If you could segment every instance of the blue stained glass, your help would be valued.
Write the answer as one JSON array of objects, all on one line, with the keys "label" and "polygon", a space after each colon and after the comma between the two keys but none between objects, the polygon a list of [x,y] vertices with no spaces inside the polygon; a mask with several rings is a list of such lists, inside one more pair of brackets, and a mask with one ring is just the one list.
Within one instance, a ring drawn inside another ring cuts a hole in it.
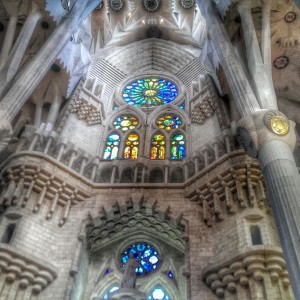
[{"label": "blue stained glass", "polygon": [[164,289],[160,287],[157,287],[153,289],[151,293],[148,297],[147,299],[150,300],[171,300],[171,299],[164,290]]},{"label": "blue stained glass", "polygon": [[118,134],[114,133],[113,133],[108,136],[106,144],[106,148],[105,148],[103,157],[106,161],[107,160],[117,159],[118,155],[118,152],[120,144],[120,138]]},{"label": "blue stained glass", "polygon": [[136,269],[136,274],[139,275],[146,275],[155,270],[160,263],[158,252],[151,246],[149,244],[140,242],[140,243],[133,244],[124,251],[122,255],[121,262],[122,267],[124,268],[129,258],[131,252],[134,256],[138,261],[139,265]]},{"label": "blue stained glass", "polygon": [[171,82],[164,79],[160,79],[156,77],[152,77],[150,78],[143,78],[129,84],[123,91],[123,97],[124,101],[131,105],[134,105],[138,107],[155,106],[167,104],[175,100],[178,95],[178,90],[176,86]]},{"label": "blue stained glass", "polygon": [[172,279],[174,278],[174,276],[172,272],[170,270],[168,273],[168,277]]},{"label": "blue stained glass", "polygon": [[171,159],[174,160],[180,160],[185,158],[186,156],[185,137],[181,134],[174,134],[172,138],[171,145]]},{"label": "blue stained glass", "polygon": [[114,286],[112,287],[111,287],[103,297],[102,299],[104,300],[108,299],[109,295],[110,294],[120,289],[120,287],[118,286]]},{"label": "blue stained glass", "polygon": [[181,109],[185,109],[185,103],[184,102],[180,104],[179,108]]}]

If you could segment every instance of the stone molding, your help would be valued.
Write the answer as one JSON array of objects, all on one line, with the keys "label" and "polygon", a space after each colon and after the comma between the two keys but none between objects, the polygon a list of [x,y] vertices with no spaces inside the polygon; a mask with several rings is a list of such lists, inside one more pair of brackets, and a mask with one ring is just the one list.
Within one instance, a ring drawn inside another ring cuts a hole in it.
[{"label": "stone molding", "polygon": [[16,249],[11,246],[4,244],[0,243],[0,263],[1,277],[5,275],[5,284],[11,284],[18,280],[18,288],[24,290],[32,286],[32,293],[39,294],[43,290],[49,286],[57,277],[57,271],[54,267],[34,256],[25,254]]},{"label": "stone molding", "polygon": [[61,226],[67,221],[71,207],[79,202],[83,201],[90,196],[90,192],[87,186],[79,180],[78,176],[73,176],[69,172],[65,172],[55,165],[34,157],[33,156],[29,162],[28,157],[16,158],[13,161],[3,173],[2,184],[7,187],[2,193],[0,197],[0,205],[5,208],[13,206],[17,206],[25,208],[33,192],[37,193],[38,195],[32,210],[34,214],[42,211],[41,207],[45,204],[45,202],[50,200],[51,204],[46,215],[46,219],[51,219],[60,206],[63,210],[58,224]]},{"label": "stone molding", "polygon": [[182,219],[183,213],[174,218],[170,214],[170,205],[164,211],[160,211],[156,208],[157,204],[157,200],[153,198],[146,198],[141,194],[132,194],[124,204],[116,202],[113,207],[115,208],[113,212],[108,212],[103,206],[99,216],[90,215],[92,222],[86,227],[87,245],[87,249],[91,252],[95,252],[105,245],[107,246],[110,242],[122,237],[124,233],[128,234],[142,231],[147,234],[152,235],[167,242],[181,251],[185,251],[185,243],[188,239],[187,238],[186,227]]},{"label": "stone molding", "polygon": [[236,213],[239,209],[243,209],[249,207],[256,207],[271,212],[268,202],[262,177],[258,161],[250,157],[241,150],[236,151],[212,164],[199,173],[197,177],[187,185],[185,196],[198,203],[202,208],[202,217],[208,227],[213,226],[215,222],[224,220],[227,215]]},{"label": "stone molding", "polygon": [[205,268],[202,274],[202,277],[204,281],[217,296],[222,298],[225,294],[225,290],[227,290],[231,293],[236,293],[237,289],[237,284],[246,287],[249,285],[249,280],[253,279],[258,282],[264,280],[266,275],[270,276],[272,282],[282,281],[283,288],[288,288],[290,285],[288,274],[282,252],[280,248],[272,246],[252,246],[247,249],[220,260],[212,264]]}]

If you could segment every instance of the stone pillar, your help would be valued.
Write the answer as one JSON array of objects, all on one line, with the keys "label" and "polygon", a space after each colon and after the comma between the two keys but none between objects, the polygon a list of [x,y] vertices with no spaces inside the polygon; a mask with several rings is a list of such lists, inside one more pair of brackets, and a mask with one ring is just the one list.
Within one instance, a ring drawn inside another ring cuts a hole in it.
[{"label": "stone pillar", "polygon": [[114,183],[116,174],[117,168],[118,167],[114,166],[112,168],[111,180],[110,181],[111,184]]},{"label": "stone pillar", "polygon": [[247,117],[243,119],[238,123],[237,136],[240,142],[250,155],[258,157],[269,198],[280,238],[292,285],[296,299],[300,299],[300,238],[300,203],[299,199],[300,195],[300,178],[298,170],[293,157],[292,149],[294,149],[296,142],[296,138],[293,125],[281,112],[275,111],[262,111],[255,114],[251,117]]},{"label": "stone pillar", "polygon": [[168,178],[169,176],[168,172],[169,174],[169,167],[170,166],[166,165],[164,167],[164,183],[168,183]]},{"label": "stone pillar", "polygon": [[274,140],[265,144],[259,151],[259,159],[261,166],[268,193],[271,203],[274,216],[288,268],[290,278],[296,299],[300,299],[300,238],[300,203],[299,199],[300,191],[300,180],[299,173],[296,166],[291,149],[286,143],[279,140]]},{"label": "stone pillar", "polygon": [[2,119],[11,122],[23,106],[26,101],[43,78],[65,45],[69,40],[72,33],[86,16],[92,12],[99,4],[99,0],[77,0],[72,9],[59,25],[57,27],[45,44],[31,61],[23,69],[17,79],[11,84],[11,88],[2,99],[0,103],[0,115]]},{"label": "stone pillar", "polygon": [[34,125],[38,127],[40,126],[42,117],[43,103],[43,101],[42,100],[38,100],[36,103],[35,108]]},{"label": "stone pillar", "polygon": [[[248,63],[248,67],[252,76],[255,86],[256,94],[259,100],[261,108],[272,109],[278,109],[277,104],[275,92],[273,84],[268,77],[270,76],[270,66],[264,64],[261,53],[251,12],[251,7],[252,1],[248,0],[240,0],[237,7],[241,17],[245,42],[246,46],[247,55]],[[263,53],[270,52],[270,48],[262,49]],[[264,17],[264,25],[266,22],[270,23],[270,19],[266,20],[266,14]],[[266,38],[264,35],[264,42]],[[266,43],[266,47],[269,45]],[[264,29],[266,30],[266,25]]]},{"label": "stone pillar", "polygon": [[212,1],[208,0],[207,1],[197,0],[198,5],[206,21],[208,32],[213,43],[216,52],[220,60],[222,66],[238,110],[242,116],[249,115],[260,109],[259,103],[258,102],[249,83],[246,75],[240,65],[239,59],[236,54],[233,46],[229,38],[225,28],[212,4]]},{"label": "stone pillar", "polygon": [[16,26],[18,18],[17,15],[12,15],[9,20],[8,26],[6,32],[5,38],[1,49],[0,62],[0,70],[3,68],[10,52],[12,47],[15,34]]},{"label": "stone pillar", "polygon": [[60,94],[57,84],[55,84],[54,89],[55,97],[51,105],[47,120],[47,123],[49,123],[52,125],[52,129],[55,124],[59,114],[60,108],[62,101],[62,97]]},{"label": "stone pillar", "polygon": [[[8,59],[8,63],[6,68],[8,69],[7,76],[7,81],[10,81],[12,77],[16,74],[21,64],[23,58],[36,26],[37,22],[41,19],[42,15],[39,9],[38,5],[32,2],[32,7],[30,12],[24,24],[17,40]],[[0,93],[2,92],[0,89]]]},{"label": "stone pillar", "polygon": [[199,171],[199,157],[197,156],[195,156],[193,157],[195,169],[195,173],[196,175]]}]

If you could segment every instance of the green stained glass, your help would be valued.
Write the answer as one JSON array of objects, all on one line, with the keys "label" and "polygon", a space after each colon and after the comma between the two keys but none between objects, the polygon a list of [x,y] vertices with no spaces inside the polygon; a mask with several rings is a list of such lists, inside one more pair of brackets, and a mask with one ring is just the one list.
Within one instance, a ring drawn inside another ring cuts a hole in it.
[{"label": "green stained glass", "polygon": [[182,123],[181,118],[175,115],[168,114],[164,114],[157,120],[156,124],[160,129],[164,129],[168,131],[172,130],[170,129],[175,129],[179,127]]},{"label": "green stained glass", "polygon": [[181,134],[174,134],[172,138],[171,145],[171,159],[173,160],[177,160],[184,159],[186,155],[185,137]]},{"label": "green stained glass", "polygon": [[146,78],[140,79],[131,83],[124,89],[123,93],[123,97],[124,101],[131,105],[134,105],[138,107],[155,106],[167,104],[175,100],[178,94],[178,90],[174,83],[167,80],[154,77]]},{"label": "green stained glass", "polygon": [[103,158],[107,160],[110,160],[117,159],[118,155],[119,148],[120,144],[120,137],[117,133],[113,133],[108,136],[106,144],[106,147],[104,151],[104,155]]},{"label": "green stained glass", "polygon": [[133,129],[139,125],[139,121],[138,120],[135,116],[129,115],[123,115],[118,117],[114,120],[113,124],[116,129],[125,132],[125,131]]}]

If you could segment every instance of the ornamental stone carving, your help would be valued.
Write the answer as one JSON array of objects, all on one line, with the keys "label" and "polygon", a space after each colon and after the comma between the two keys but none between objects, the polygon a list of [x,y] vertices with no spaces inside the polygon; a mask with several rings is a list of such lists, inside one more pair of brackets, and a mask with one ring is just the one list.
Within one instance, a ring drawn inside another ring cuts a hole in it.
[{"label": "ornamental stone carving", "polygon": [[143,5],[146,11],[147,10],[149,12],[153,12],[158,10],[160,8],[161,4],[161,0],[143,0]]}]

